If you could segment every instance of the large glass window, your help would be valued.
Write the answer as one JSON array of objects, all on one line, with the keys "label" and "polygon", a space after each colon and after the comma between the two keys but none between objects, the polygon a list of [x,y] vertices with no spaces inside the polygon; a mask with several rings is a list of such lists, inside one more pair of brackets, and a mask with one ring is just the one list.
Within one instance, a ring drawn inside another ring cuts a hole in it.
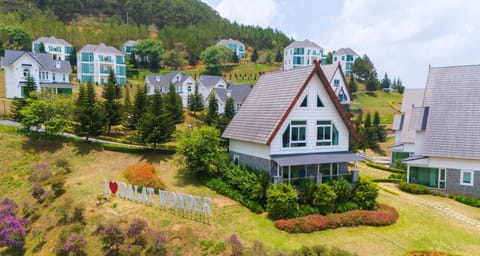
[{"label": "large glass window", "polygon": [[353,61],[353,55],[347,55],[346,60],[349,61]]},{"label": "large glass window", "polygon": [[306,121],[302,120],[303,121],[291,121],[291,122],[287,127],[284,132],[282,138],[283,143],[283,147],[305,147],[306,145]]},{"label": "large glass window", "polygon": [[92,64],[82,63],[81,66],[81,72],[84,74],[93,74],[94,72],[94,65]]},{"label": "large glass window", "polygon": [[338,145],[338,131],[335,126],[331,121],[317,121],[317,140],[316,145],[319,146],[325,146]]},{"label": "large glass window", "polygon": [[434,188],[438,188],[438,177],[439,169],[437,168],[426,168],[422,167],[410,166],[409,171],[409,182],[423,185],[428,186]]},{"label": "large glass window", "polygon": [[90,62],[93,61],[93,53],[81,53],[81,59],[82,61],[86,61]]},{"label": "large glass window", "polygon": [[304,57],[298,56],[294,56],[293,61],[294,66],[295,64],[302,65],[304,64]]},{"label": "large glass window", "polygon": [[116,63],[119,64],[125,64],[124,57],[125,56],[116,56]]},{"label": "large glass window", "polygon": [[304,48],[294,48],[294,54],[297,55],[304,55]]}]

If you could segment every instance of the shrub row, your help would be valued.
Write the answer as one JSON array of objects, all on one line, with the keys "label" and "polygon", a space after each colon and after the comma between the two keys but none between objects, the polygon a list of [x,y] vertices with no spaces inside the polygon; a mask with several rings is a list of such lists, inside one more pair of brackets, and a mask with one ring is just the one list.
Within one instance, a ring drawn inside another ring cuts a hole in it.
[{"label": "shrub row", "polygon": [[311,233],[311,232],[342,227],[350,227],[363,225],[376,226],[383,226],[390,225],[396,222],[399,216],[399,215],[395,208],[382,204],[377,204],[378,209],[377,211],[363,210],[355,210],[343,213],[329,215],[325,216],[321,215],[312,215],[304,217],[287,220],[279,220],[275,221],[275,225],[278,229],[286,231],[289,233]]},{"label": "shrub row", "polygon": [[222,177],[223,180],[237,190],[243,195],[247,197],[250,200],[255,201],[261,203],[265,201],[265,187],[267,187],[269,183],[269,178],[266,172],[261,173],[261,172],[251,169],[245,166],[241,166],[233,164],[228,164],[225,168]]},{"label": "shrub row", "polygon": [[394,168],[387,167],[383,165],[374,163],[367,161],[365,161],[365,163],[367,166],[382,170],[393,173],[406,174],[406,171],[402,169]]},{"label": "shrub row", "polygon": [[418,184],[412,183],[401,182],[399,185],[399,189],[406,192],[413,194],[430,194],[430,188],[426,186]]},{"label": "shrub row", "polygon": [[170,148],[166,149],[162,148],[157,148],[155,152],[152,148],[135,146],[124,145],[114,144],[103,143],[102,145],[104,150],[119,152],[126,153],[138,154],[147,153],[151,153],[153,152],[161,154],[174,154],[176,150]]},{"label": "shrub row", "polygon": [[264,210],[261,204],[258,203],[247,198],[242,194],[238,191],[233,188],[232,186],[223,181],[219,178],[215,178],[208,181],[207,181],[205,185],[210,188],[221,194],[226,196],[240,203],[251,210],[252,212],[257,213],[262,213]]},{"label": "shrub row", "polygon": [[450,195],[452,196],[449,196],[457,201],[470,206],[480,208],[480,199],[467,196],[459,195]]},{"label": "shrub row", "polygon": [[378,183],[380,182],[385,183],[394,183],[398,184],[402,182],[403,180],[398,179],[386,178],[387,179],[383,178],[380,178],[376,179],[371,180]]}]

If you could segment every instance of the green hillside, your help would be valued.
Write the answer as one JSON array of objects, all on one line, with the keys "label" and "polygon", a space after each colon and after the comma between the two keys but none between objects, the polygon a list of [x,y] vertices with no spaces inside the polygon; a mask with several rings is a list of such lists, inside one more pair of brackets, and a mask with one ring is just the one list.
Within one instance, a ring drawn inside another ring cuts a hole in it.
[{"label": "green hillside", "polygon": [[351,110],[355,111],[362,110],[364,114],[369,112],[373,114],[377,111],[379,112],[381,119],[381,123],[386,125],[389,129],[393,121],[393,116],[399,112],[402,100],[403,94],[392,92],[376,91],[373,93],[360,92],[355,94],[353,101],[351,105]]}]

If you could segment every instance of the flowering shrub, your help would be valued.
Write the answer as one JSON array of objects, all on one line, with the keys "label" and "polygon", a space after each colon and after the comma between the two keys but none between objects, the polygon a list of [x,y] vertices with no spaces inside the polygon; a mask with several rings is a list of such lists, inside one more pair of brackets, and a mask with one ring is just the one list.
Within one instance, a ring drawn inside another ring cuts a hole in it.
[{"label": "flowering shrub", "polygon": [[79,234],[73,234],[69,236],[64,244],[64,248],[67,253],[71,253],[74,255],[82,254],[87,243],[85,239],[83,234],[77,235]]},{"label": "flowering shrub", "polygon": [[45,191],[41,185],[37,182],[34,182],[32,185],[32,196],[40,203],[44,201],[45,199]]},{"label": "flowering shrub", "polygon": [[144,235],[145,231],[148,226],[147,222],[146,221],[142,219],[136,218],[130,224],[127,230],[126,236],[132,239],[131,245],[140,245],[142,246],[146,244],[145,236]]},{"label": "flowering shrub", "polygon": [[117,255],[120,247],[124,242],[125,238],[121,228],[120,228],[118,224],[102,224],[98,227],[97,231],[103,244],[102,250],[108,255]]},{"label": "flowering shrub", "polygon": [[17,218],[16,215],[18,207],[13,200],[6,198],[0,201],[0,247],[7,246],[10,250],[19,251],[23,251],[23,247],[25,242],[25,230],[24,226],[28,223],[25,219]]},{"label": "flowering shrub", "polygon": [[238,238],[235,234],[232,234],[230,238],[230,240],[232,247],[232,256],[241,256],[243,251],[243,247],[242,244]]},{"label": "flowering shrub", "polygon": [[279,229],[292,233],[309,233],[322,230],[341,227],[346,227],[363,225],[380,226],[390,225],[396,222],[399,216],[399,215],[395,208],[382,204],[378,204],[378,211],[359,210],[355,210],[344,213],[341,213],[324,216],[320,215],[312,215],[304,217],[287,220],[279,220],[275,221],[275,226]]},{"label": "flowering shrub", "polygon": [[167,252],[166,247],[166,243],[167,241],[165,236],[164,233],[158,230],[151,230],[148,235],[148,244],[146,252],[147,252],[147,255],[166,255]]},{"label": "flowering shrub", "polygon": [[124,170],[124,177],[128,180],[130,184],[134,184],[141,187],[145,186],[146,187],[150,187],[156,189],[165,189],[165,186],[161,179],[155,174],[155,167],[151,164],[147,162],[142,162],[144,163],[139,163],[131,166]]},{"label": "flowering shrub", "polygon": [[31,182],[43,182],[49,180],[53,175],[49,164],[45,162],[40,162],[36,164],[35,163],[34,169],[29,178]]}]

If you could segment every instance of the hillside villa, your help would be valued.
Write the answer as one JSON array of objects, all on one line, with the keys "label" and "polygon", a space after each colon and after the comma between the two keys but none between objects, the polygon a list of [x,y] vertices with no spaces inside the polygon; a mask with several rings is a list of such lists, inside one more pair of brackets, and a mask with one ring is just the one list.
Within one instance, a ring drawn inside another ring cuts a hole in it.
[{"label": "hillside villa", "polygon": [[118,84],[122,85],[126,85],[126,74],[125,55],[116,48],[102,44],[94,45],[88,44],[78,51],[77,56],[77,79],[83,83],[90,81],[101,85],[107,83],[110,69],[113,69]]},{"label": "hillside villa", "polygon": [[240,58],[244,57],[246,56],[245,51],[245,45],[241,42],[237,40],[231,39],[223,39],[218,42],[217,42],[216,46],[224,46],[230,49]]},{"label": "hillside villa", "polygon": [[135,45],[140,41],[138,40],[128,40],[128,41],[123,44],[122,43],[121,51],[126,55],[130,56],[133,50],[134,45]]},{"label": "hillside villa", "polygon": [[[480,96],[480,65],[465,66],[435,67],[429,69],[426,87],[422,96],[421,91],[411,92],[416,95],[417,99],[409,99],[405,94],[402,107],[404,123],[398,126],[398,121],[402,117],[397,117],[396,129],[401,138],[396,142],[406,141],[413,145],[403,145],[403,152],[408,152],[410,156],[402,161],[407,165],[407,181],[428,186],[432,188],[443,190],[448,193],[463,194],[480,197],[480,105],[478,104]],[[410,111],[410,121],[406,120],[406,115]],[[404,109],[403,105],[414,105]],[[395,146],[400,149],[402,144]]]},{"label": "hillside villa", "polygon": [[53,36],[49,37],[41,37],[32,42],[32,52],[39,53],[41,48],[41,44],[43,43],[44,47],[46,53],[52,54],[54,60],[69,60],[70,56],[73,51],[73,46],[69,43],[63,39],[57,38]]},{"label": "hillside villa", "polygon": [[323,53],[325,49],[318,45],[306,39],[303,41],[295,41],[288,45],[284,50],[284,70],[288,70],[293,69],[314,65],[314,61],[317,60],[321,61],[324,57]]},{"label": "hillside villa", "polygon": [[350,48],[340,48],[340,49],[334,52],[332,56],[332,63],[336,63],[339,62],[346,77],[350,76],[355,60],[360,57],[357,53]]},{"label": "hillside villa", "polygon": [[195,81],[193,77],[189,75],[184,75],[179,71],[175,71],[163,75],[157,74],[152,74],[146,75],[145,80],[147,95],[153,95],[157,91],[163,94],[168,93],[170,84],[173,84],[175,87],[176,93],[182,97],[182,103],[183,107],[188,107],[188,96],[195,93]]},{"label": "hillside villa", "polygon": [[333,64],[321,65],[321,68],[327,79],[332,87],[332,88],[341,104],[348,110],[351,102],[351,93],[347,86],[347,83],[342,69],[340,63],[335,63]]},{"label": "hillside villa", "polygon": [[[336,96],[318,61],[313,66],[269,73],[262,75],[255,85],[238,112],[228,126],[222,136],[229,140],[229,152],[234,162],[268,172],[273,178],[274,183],[286,182],[298,186],[303,179],[308,179],[320,184],[324,180],[329,180],[348,176],[348,162],[362,160],[359,156],[349,150],[349,136],[358,139],[358,135],[353,126],[347,113]],[[358,179],[358,172],[352,171],[353,180]]]},{"label": "hillside villa", "polygon": [[24,90],[25,84],[29,75],[34,78],[38,90],[45,88],[52,88],[54,92],[60,94],[64,93],[71,94],[74,86],[69,82],[69,76],[72,70],[69,62],[62,60],[55,60],[53,55],[48,53],[36,53],[24,51],[5,50],[5,56],[1,58],[0,65],[5,71],[5,76],[6,98],[24,97]]},{"label": "hillside villa", "polygon": [[216,88],[227,88],[228,84],[228,82],[223,76],[209,75],[201,75],[198,81],[198,85],[199,93],[203,96],[204,100],[204,105],[208,104],[208,97],[213,89]]}]

